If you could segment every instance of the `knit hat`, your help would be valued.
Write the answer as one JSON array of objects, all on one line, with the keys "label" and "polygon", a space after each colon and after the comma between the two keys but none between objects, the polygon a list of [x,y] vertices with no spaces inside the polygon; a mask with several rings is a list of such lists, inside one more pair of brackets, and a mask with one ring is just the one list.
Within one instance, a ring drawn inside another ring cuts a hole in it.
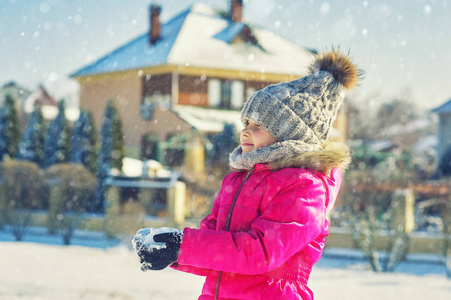
[{"label": "knit hat", "polygon": [[[354,88],[357,84],[360,72],[349,57],[336,50],[331,50],[317,55],[316,59],[309,69],[310,75],[292,81],[268,86],[254,93],[246,103],[242,111],[241,118],[245,127],[250,119],[263,127],[275,137],[282,145],[274,145],[280,150],[281,146],[286,153],[282,155],[296,154],[320,150],[322,145],[329,137],[333,122],[344,99],[344,91]],[[240,158],[242,148],[238,147],[230,158],[232,167],[240,167],[236,162]],[[269,149],[254,149],[261,152]],[[261,156],[269,156],[267,153]],[[257,154],[252,152],[251,156]],[[286,150],[287,147],[292,150]]]},{"label": "knit hat", "polygon": [[242,120],[245,125],[249,119],[263,127],[280,141],[291,140],[302,140],[309,144],[316,144],[328,139],[331,127],[344,98],[344,90],[353,88],[357,85],[358,70],[349,57],[341,54],[337,51],[328,51],[317,56],[316,60],[310,68],[311,74],[296,80],[268,86],[262,90],[255,92],[246,103],[242,112]]}]

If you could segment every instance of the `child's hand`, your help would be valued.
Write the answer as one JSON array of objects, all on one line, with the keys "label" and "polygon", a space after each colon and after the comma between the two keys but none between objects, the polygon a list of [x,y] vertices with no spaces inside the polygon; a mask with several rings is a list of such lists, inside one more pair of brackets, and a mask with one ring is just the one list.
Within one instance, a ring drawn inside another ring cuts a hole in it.
[{"label": "child's hand", "polygon": [[133,238],[132,243],[137,253],[140,258],[141,268],[144,271],[149,270],[160,270],[165,268],[177,260],[183,235],[183,232],[177,229],[164,227],[159,229],[151,228],[140,229]]}]

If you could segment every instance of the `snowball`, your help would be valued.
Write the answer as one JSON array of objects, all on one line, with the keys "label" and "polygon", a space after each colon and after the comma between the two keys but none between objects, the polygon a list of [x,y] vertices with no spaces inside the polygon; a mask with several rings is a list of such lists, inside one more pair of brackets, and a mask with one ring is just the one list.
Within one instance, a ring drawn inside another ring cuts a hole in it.
[{"label": "snowball", "polygon": [[175,232],[179,232],[179,230],[174,228],[164,227],[160,228],[148,228],[140,229],[136,234],[133,240],[133,246],[136,250],[136,246],[135,241],[139,241],[141,244],[147,248],[152,249],[157,249],[157,250],[161,249],[166,248],[166,244],[164,243],[158,243],[154,241],[153,237],[158,234],[164,233]]}]

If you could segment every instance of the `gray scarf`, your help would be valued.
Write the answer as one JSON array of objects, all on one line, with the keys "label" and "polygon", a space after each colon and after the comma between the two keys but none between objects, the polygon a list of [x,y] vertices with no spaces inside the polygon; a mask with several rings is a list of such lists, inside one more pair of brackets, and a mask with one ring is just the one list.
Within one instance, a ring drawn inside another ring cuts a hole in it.
[{"label": "gray scarf", "polygon": [[300,140],[285,140],[287,141],[278,142],[267,147],[258,148],[243,155],[241,146],[239,146],[230,154],[229,161],[230,166],[235,169],[245,170],[249,170],[259,163],[270,163],[283,158],[300,154],[320,150],[323,148],[318,144],[308,144]]}]

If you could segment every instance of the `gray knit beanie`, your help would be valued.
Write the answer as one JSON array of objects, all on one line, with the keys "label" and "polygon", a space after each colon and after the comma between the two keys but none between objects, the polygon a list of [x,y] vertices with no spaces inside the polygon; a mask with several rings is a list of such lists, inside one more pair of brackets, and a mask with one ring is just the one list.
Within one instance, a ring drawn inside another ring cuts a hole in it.
[{"label": "gray knit beanie", "polygon": [[[276,149],[255,149],[259,152],[266,152],[261,158],[249,160],[249,158],[258,154],[254,151],[242,155],[240,146],[232,152],[230,160],[232,167],[247,169],[256,162],[270,162],[277,158],[266,160],[269,154],[273,156],[290,155],[320,150],[323,143],[329,138],[330,130],[345,96],[344,91],[354,88],[358,83],[359,71],[350,58],[336,50],[332,50],[317,55],[315,62],[311,66],[309,75],[292,81],[268,86],[262,90],[255,92],[246,103],[242,111],[241,119],[245,127],[250,119],[260,125],[277,138],[278,142],[272,148],[277,147],[279,154],[269,153]],[[240,161],[246,161],[245,166]],[[288,147],[291,151],[286,150]]]}]

